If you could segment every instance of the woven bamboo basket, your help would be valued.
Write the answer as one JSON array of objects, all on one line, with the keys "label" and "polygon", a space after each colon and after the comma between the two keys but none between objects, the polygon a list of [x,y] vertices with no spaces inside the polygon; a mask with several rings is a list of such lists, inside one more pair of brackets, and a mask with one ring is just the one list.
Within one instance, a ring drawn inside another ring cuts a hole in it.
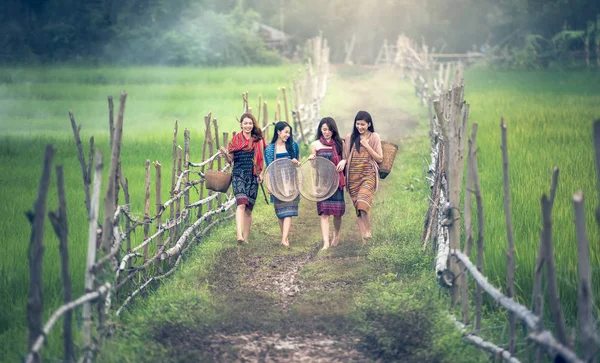
[{"label": "woven bamboo basket", "polygon": [[387,141],[381,141],[383,153],[383,161],[379,165],[379,175],[380,179],[385,179],[391,171],[392,169],[396,154],[398,150],[398,145]]},{"label": "woven bamboo basket", "polygon": [[206,188],[218,192],[225,192],[228,190],[231,183],[231,173],[222,171],[212,170],[207,170],[205,173]]}]

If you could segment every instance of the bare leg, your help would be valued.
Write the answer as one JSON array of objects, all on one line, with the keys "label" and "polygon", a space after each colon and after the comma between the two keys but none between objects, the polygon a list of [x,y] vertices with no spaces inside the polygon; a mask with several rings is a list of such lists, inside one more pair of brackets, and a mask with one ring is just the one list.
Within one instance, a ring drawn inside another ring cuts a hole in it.
[{"label": "bare leg", "polygon": [[340,233],[342,221],[342,217],[340,216],[334,216],[333,219],[334,229],[333,240],[331,244],[332,246],[336,246],[339,244],[340,238]]},{"label": "bare leg", "polygon": [[361,235],[363,245],[364,244],[366,244],[366,242],[364,238],[366,229],[365,222],[362,216],[362,213],[365,213],[361,210],[360,210],[356,220],[357,225],[358,225],[360,235]]},{"label": "bare leg", "polygon": [[330,245],[329,236],[329,216],[327,215],[321,215],[320,221],[322,233],[324,244],[322,248],[323,250],[328,249]]},{"label": "bare leg", "polygon": [[244,219],[244,242],[248,242],[251,227],[252,223],[252,211],[251,211],[247,209],[245,210]]},{"label": "bare leg", "polygon": [[372,235],[371,234],[371,230],[370,217],[368,213],[362,210],[360,210],[360,214],[357,219],[357,222],[361,231],[362,241],[363,245],[366,244],[369,239],[371,239]]},{"label": "bare leg", "polygon": [[364,220],[365,226],[365,237],[367,238],[371,238],[372,236],[371,225],[371,221],[370,214],[367,214],[369,213],[363,211],[361,213]]},{"label": "bare leg", "polygon": [[281,243],[286,246],[289,246],[289,242],[288,238],[291,227],[292,217],[285,217],[283,220],[282,235],[282,239]]},{"label": "bare leg", "polygon": [[280,231],[283,235],[283,219],[279,219],[278,217],[278,222],[280,229]]},{"label": "bare leg", "polygon": [[236,217],[235,215],[236,221],[237,241],[243,241],[244,239],[243,235],[245,216],[246,205],[238,205],[236,211]]}]

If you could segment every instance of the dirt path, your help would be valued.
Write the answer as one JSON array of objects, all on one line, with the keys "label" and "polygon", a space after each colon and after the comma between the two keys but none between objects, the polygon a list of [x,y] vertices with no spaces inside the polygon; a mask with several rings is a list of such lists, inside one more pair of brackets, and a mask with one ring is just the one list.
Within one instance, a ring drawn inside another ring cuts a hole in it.
[{"label": "dirt path", "polygon": [[[271,206],[259,206],[270,211],[256,214],[250,245],[226,249],[211,269],[208,280],[214,300],[213,304],[220,310],[219,317],[193,329],[177,325],[157,326],[154,338],[170,350],[173,361],[262,362],[330,362],[375,361],[365,352],[361,351],[359,338],[351,336],[353,297],[373,275],[372,267],[365,261],[367,248],[362,248],[355,224],[352,204],[346,195],[347,210],[343,225],[340,245],[327,251],[319,251],[322,244],[315,204],[302,200],[300,204],[300,216],[294,219],[290,238],[291,248],[279,246],[279,232]],[[388,80],[384,75],[373,78],[343,76],[343,70],[334,75],[331,87],[344,90],[343,105],[326,105],[329,115],[337,119],[341,130],[350,131],[355,113],[363,108],[373,115],[376,130],[387,140],[398,140],[417,123],[403,114],[394,103]]]}]

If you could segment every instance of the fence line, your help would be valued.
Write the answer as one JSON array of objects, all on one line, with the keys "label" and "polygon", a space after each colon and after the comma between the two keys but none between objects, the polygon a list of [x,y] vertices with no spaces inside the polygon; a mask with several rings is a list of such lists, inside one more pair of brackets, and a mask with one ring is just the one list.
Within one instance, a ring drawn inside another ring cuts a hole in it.
[{"label": "fence line", "polygon": [[[593,300],[590,279],[589,246],[587,242],[583,212],[583,196],[580,191],[574,195],[575,222],[577,231],[579,255],[579,292],[582,302],[578,307],[580,323],[580,336],[584,358],[580,359],[568,340],[556,284],[552,236],[552,209],[558,178],[558,168],[554,170],[549,197],[545,195],[541,198],[543,221],[540,249],[537,257],[534,294],[534,312],[514,301],[514,243],[512,235],[512,219],[509,200],[509,171],[506,121],[501,118],[505,214],[508,238],[507,255],[507,295],[503,294],[488,282],[483,274],[484,228],[483,204],[478,172],[476,144],[477,124],[473,123],[471,136],[466,144],[466,131],[468,124],[469,105],[464,102],[464,88],[461,63],[440,65],[437,70],[431,54],[427,54],[425,45],[422,52],[416,52],[413,42],[403,42],[399,47],[410,70],[402,74],[409,77],[415,89],[415,93],[430,110],[431,161],[428,180],[432,188],[429,208],[425,218],[422,236],[424,249],[428,247],[428,241],[432,241],[432,250],[437,250],[435,270],[438,283],[449,289],[452,307],[460,303],[462,310],[462,324],[460,328],[466,341],[495,354],[506,361],[517,361],[515,349],[517,342],[516,319],[523,321],[527,327],[527,339],[538,348],[538,362],[546,354],[553,359],[560,359],[570,362],[588,362],[597,357],[600,340],[590,311]],[[485,341],[475,334],[481,331],[482,297],[484,291],[509,312],[509,335],[506,349]],[[542,286],[541,271],[545,266],[547,277],[547,288],[550,296],[551,310],[558,339],[543,326]],[[466,192],[464,209],[466,241],[461,243],[459,230],[460,214],[459,204],[463,189],[462,185],[464,149],[468,143]],[[474,240],[470,209],[471,193],[475,196],[477,207],[478,230],[477,243],[477,267],[469,259]],[[466,327],[470,325],[467,274],[471,275],[476,282],[474,330],[468,331]],[[595,123],[595,142],[600,189],[600,120]],[[454,67],[454,80],[450,88],[450,74]]]},{"label": "fence line", "polygon": [[[27,214],[32,224],[30,264],[30,290],[28,302],[28,322],[29,338],[27,362],[40,362],[39,353],[47,336],[57,321],[65,315],[64,349],[66,362],[78,360],[73,348],[73,337],[68,332],[72,324],[69,317],[74,308],[83,305],[83,346],[79,362],[91,362],[102,345],[102,341],[112,328],[105,323],[111,314],[114,299],[116,308],[113,319],[120,316],[124,309],[152,283],[168,277],[177,269],[185,253],[216,224],[233,218],[228,212],[236,202],[232,193],[219,193],[211,191],[204,197],[205,171],[214,169],[226,171],[231,165],[222,166],[219,148],[222,135],[223,145],[227,145],[229,136],[226,132],[219,134],[217,121],[210,112],[204,119],[206,127],[201,159],[198,163],[190,160],[190,132],[184,129],[184,149],[177,143],[179,124],[175,121],[173,133],[173,150],[170,198],[163,203],[161,199],[161,162],[146,160],[145,192],[143,217],[135,216],[130,209],[129,184],[123,173],[120,156],[125,108],[127,94],[122,91],[116,120],[112,96],[108,96],[109,126],[111,153],[108,182],[103,204],[104,216],[102,223],[98,220],[103,163],[102,154],[96,149],[91,136],[87,163],[80,134],[81,126],[77,126],[73,112],[68,112],[80,163],[89,226],[88,233],[88,247],[84,294],[71,301],[68,267],[68,252],[66,222],[66,208],[62,167],[57,166],[59,209],[48,214],[60,242],[64,297],[64,304],[54,311],[46,324],[42,327],[42,289],[41,271],[43,252],[43,229],[50,172],[54,149],[49,146],[46,151],[40,188],[34,211]],[[327,42],[321,34],[307,42],[309,57],[302,83],[295,81],[292,100],[296,102],[292,109],[295,136],[306,143],[315,130],[327,85],[329,57]],[[284,119],[289,121],[288,95],[283,87],[278,90],[278,101],[276,105],[276,121]],[[259,123],[262,110],[262,128],[266,138],[269,128],[276,123],[268,121],[267,103],[259,96],[258,117]],[[155,166],[155,214],[151,216],[150,163]],[[136,247],[131,247],[131,234],[140,227],[144,228],[144,239]],[[199,200],[191,202],[189,196],[190,188],[198,188]],[[248,93],[242,93],[243,110],[249,112]],[[159,229],[150,237],[149,232],[153,223]],[[197,218],[191,218],[195,209],[199,210]],[[119,203],[121,189],[125,200]],[[169,216],[163,220],[168,209]],[[284,103],[282,115],[281,99]],[[96,304],[98,308],[94,310],[92,304]],[[204,212],[203,205],[209,205]]]}]

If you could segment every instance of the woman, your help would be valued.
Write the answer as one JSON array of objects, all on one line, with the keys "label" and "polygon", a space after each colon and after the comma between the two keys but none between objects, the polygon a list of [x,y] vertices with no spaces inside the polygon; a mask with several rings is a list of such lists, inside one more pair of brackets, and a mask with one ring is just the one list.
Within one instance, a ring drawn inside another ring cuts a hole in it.
[{"label": "woman", "polygon": [[249,234],[252,222],[252,212],[258,193],[258,183],[262,183],[263,157],[263,153],[266,145],[260,128],[254,116],[250,113],[244,113],[240,118],[241,132],[235,135],[229,144],[227,149],[223,147],[220,150],[233,165],[232,176],[232,186],[237,205],[236,214],[237,243],[248,243]]},{"label": "woman", "polygon": [[372,236],[370,214],[370,210],[379,181],[378,168],[378,163],[383,162],[383,155],[381,142],[379,134],[375,133],[372,119],[370,114],[365,111],[359,111],[356,116],[354,122],[354,127],[352,133],[346,136],[343,153],[343,159],[345,160],[346,174],[346,184],[357,214],[357,223],[362,239],[363,246]]},{"label": "woman", "polygon": [[[292,129],[287,122],[280,121],[275,126],[274,134],[271,142],[265,150],[265,157],[267,168],[274,160],[283,158],[290,159],[295,165],[300,165],[299,159],[300,157],[298,144],[294,142],[291,133]],[[298,211],[299,197],[290,202],[284,202],[271,195],[271,202],[273,203],[282,235],[281,244],[287,247],[289,246],[289,240],[288,238],[291,227],[291,221],[293,216],[298,216]]]},{"label": "woman", "polygon": [[325,117],[320,122],[318,126],[316,139],[311,145],[312,155],[307,159],[311,160],[318,156],[325,157],[333,162],[339,175],[339,187],[333,195],[327,199],[317,203],[317,212],[320,217],[321,227],[324,244],[322,249],[328,249],[330,245],[329,232],[329,217],[333,216],[334,231],[331,246],[337,246],[340,240],[340,233],[342,218],[345,212],[344,190],[345,182],[343,170],[346,162],[342,159],[343,149],[343,144],[339,134],[335,120],[330,117]]}]

